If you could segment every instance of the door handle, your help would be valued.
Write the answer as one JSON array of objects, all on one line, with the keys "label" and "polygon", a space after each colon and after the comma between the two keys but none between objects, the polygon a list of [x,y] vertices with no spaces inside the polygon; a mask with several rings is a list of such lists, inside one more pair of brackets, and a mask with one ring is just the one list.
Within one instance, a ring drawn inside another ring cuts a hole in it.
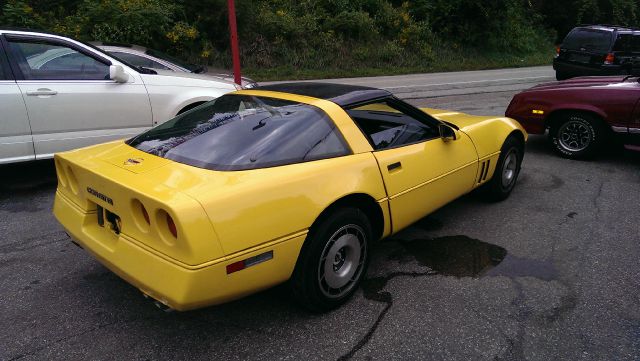
[{"label": "door handle", "polygon": [[25,93],[29,96],[53,96],[58,94],[58,92],[47,88],[40,88],[35,91],[28,91]]},{"label": "door handle", "polygon": [[388,170],[389,171],[390,171],[401,168],[401,162],[396,162],[387,166]]}]

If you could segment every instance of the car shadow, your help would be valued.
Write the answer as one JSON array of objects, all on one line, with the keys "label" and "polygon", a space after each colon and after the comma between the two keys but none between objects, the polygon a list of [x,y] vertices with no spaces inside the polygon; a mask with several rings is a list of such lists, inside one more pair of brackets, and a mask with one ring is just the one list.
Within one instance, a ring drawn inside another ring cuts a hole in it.
[{"label": "car shadow", "polygon": [[0,178],[0,192],[4,193],[25,192],[43,188],[51,188],[57,186],[57,181],[54,161],[51,159],[0,165],[0,174],[3,174]]},{"label": "car shadow", "polygon": [[[622,163],[626,164],[631,163],[636,163],[640,164],[640,153],[625,149],[621,144],[614,143],[606,147],[592,159],[582,160],[575,160],[565,159],[568,162],[576,161],[580,162],[584,161],[589,162],[605,162],[614,164],[618,163]],[[544,156],[557,157],[555,158],[563,159],[555,152],[546,135],[529,135],[525,151],[525,160],[527,154],[538,154]]]}]

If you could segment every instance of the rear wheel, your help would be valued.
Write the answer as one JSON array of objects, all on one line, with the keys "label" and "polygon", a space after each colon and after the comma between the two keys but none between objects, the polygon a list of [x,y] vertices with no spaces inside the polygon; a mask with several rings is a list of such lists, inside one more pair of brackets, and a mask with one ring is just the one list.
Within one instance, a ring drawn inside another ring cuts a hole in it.
[{"label": "rear wheel", "polygon": [[556,152],[563,157],[571,159],[586,159],[594,156],[601,147],[606,136],[606,130],[601,121],[595,117],[591,115],[583,113],[567,113],[553,123],[549,133],[551,141]]},{"label": "rear wheel", "polygon": [[372,234],[370,222],[363,212],[356,208],[342,208],[333,213],[312,228],[303,247],[290,282],[294,296],[301,305],[313,311],[326,311],[339,306],[348,300],[351,295],[356,291],[366,272],[369,258],[369,247]]},{"label": "rear wheel", "polygon": [[524,144],[514,136],[509,136],[505,141],[501,149],[500,155],[493,176],[490,181],[483,185],[481,191],[485,198],[490,201],[501,201],[508,197],[515,186],[521,167],[522,160],[524,155]]}]

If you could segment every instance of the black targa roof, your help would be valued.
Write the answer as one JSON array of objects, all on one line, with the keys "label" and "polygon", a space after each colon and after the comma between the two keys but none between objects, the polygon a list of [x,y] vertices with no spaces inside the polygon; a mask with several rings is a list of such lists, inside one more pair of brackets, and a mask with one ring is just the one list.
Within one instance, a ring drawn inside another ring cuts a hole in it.
[{"label": "black targa roof", "polygon": [[390,96],[393,94],[385,90],[362,86],[328,83],[302,82],[294,82],[292,83],[283,83],[256,87],[255,90],[260,90],[282,92],[312,97],[327,100],[335,103],[342,107],[357,103]]}]

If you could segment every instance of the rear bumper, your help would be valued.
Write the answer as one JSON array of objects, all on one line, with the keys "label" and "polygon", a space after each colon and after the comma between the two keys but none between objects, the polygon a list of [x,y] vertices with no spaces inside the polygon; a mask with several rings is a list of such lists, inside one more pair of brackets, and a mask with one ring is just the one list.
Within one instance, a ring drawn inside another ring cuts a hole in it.
[{"label": "rear bumper", "polygon": [[[179,264],[179,262],[146,247],[139,242],[123,234],[116,235],[97,225],[95,213],[85,211],[59,192],[56,192],[53,211],[57,219],[75,241],[104,265],[116,274],[139,289],[145,294],[176,310],[187,310],[226,302],[270,287],[283,282],[290,278],[303,242],[307,232],[301,232],[249,250],[194,266]],[[273,250],[273,259],[231,274],[227,274],[226,266],[235,262],[265,253]]]},{"label": "rear bumper", "polygon": [[623,66],[615,64],[607,65],[603,64],[598,66],[592,66],[582,65],[561,61],[556,58],[553,62],[553,67],[556,72],[566,74],[572,76],[587,76],[592,75],[596,76],[609,75],[618,75],[627,70]]}]

